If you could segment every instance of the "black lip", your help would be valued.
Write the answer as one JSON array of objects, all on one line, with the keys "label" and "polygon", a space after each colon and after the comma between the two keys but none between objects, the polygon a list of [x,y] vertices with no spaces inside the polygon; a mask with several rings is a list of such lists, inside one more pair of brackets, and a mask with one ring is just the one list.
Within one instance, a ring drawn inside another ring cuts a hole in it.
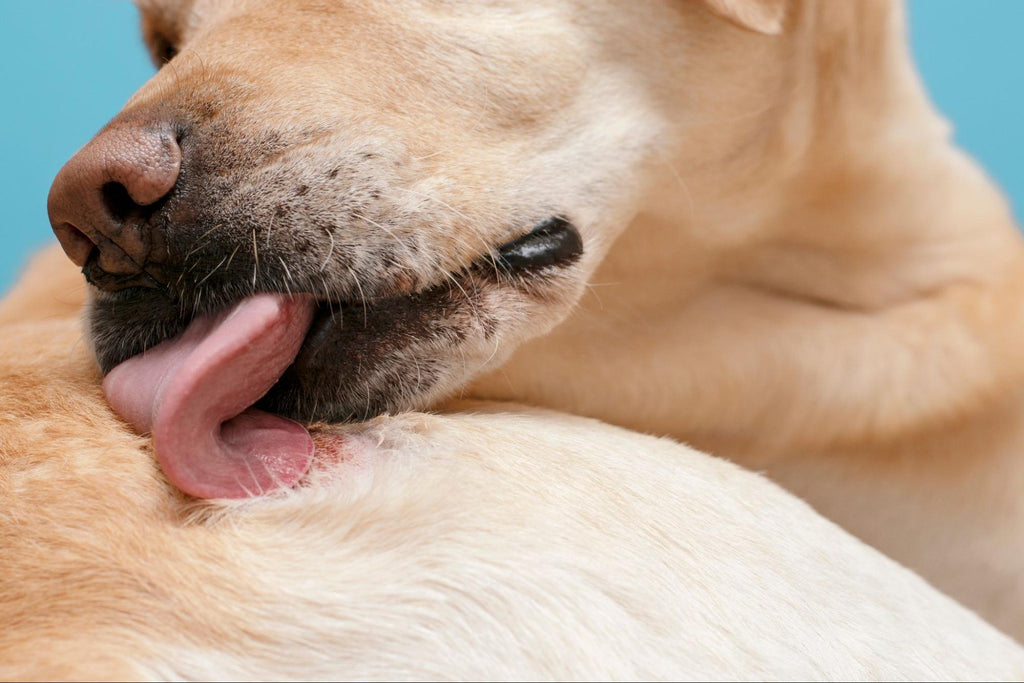
[{"label": "black lip", "polygon": [[[242,289],[221,291],[207,296],[201,307],[166,287],[155,288],[135,286],[116,292],[116,301],[94,306],[91,318],[95,352],[104,373],[131,357],[139,354],[183,332],[196,316],[213,314],[230,306],[251,293]],[[361,300],[361,306],[351,301],[319,299],[317,312],[290,373],[323,376],[329,364],[342,361],[334,355],[345,350],[334,348],[339,340],[365,342],[368,337],[396,341],[395,329],[403,327],[407,339],[415,335],[408,320],[399,325],[396,318],[416,318],[424,326],[431,310],[446,307],[444,296],[451,288],[446,282],[420,291],[388,292]],[[556,268],[571,266],[583,252],[582,240],[576,228],[563,217],[552,217],[538,224],[529,232],[509,242],[467,267],[464,273],[452,273],[457,278],[467,275],[495,281],[500,286],[529,287],[534,275],[542,278]],[[364,329],[368,310],[375,323],[372,328],[357,334],[345,327]],[[277,288],[261,288],[255,291],[280,292]],[[375,354],[368,348],[360,355],[368,357]],[[192,315],[184,314],[191,308]]]},{"label": "black lip", "polygon": [[321,302],[293,365],[296,371],[302,372],[314,366],[321,351],[325,350],[325,345],[329,344],[331,335],[335,333],[335,326],[342,326],[344,304]]},{"label": "black lip", "polygon": [[[360,303],[321,301],[306,337],[294,361],[257,405],[261,409],[305,423],[320,421],[337,422],[365,419],[392,409],[394,400],[403,394],[390,395],[383,391],[377,375],[381,368],[394,376],[388,386],[399,387],[403,382],[393,373],[402,369],[411,372],[412,368],[404,366],[388,369],[388,358],[397,356],[416,339],[444,337],[449,343],[458,343],[460,332],[448,325],[452,312],[470,300],[474,286],[452,288],[446,281],[423,290],[365,299]],[[556,217],[543,221],[526,234],[500,247],[496,252],[482,257],[453,278],[470,275],[505,286],[520,287],[536,278],[543,279],[551,269],[566,267],[576,262],[583,251],[582,239],[576,228],[567,219]],[[415,360],[416,391],[433,383],[438,370],[429,358]],[[346,392],[343,402],[331,394],[330,386],[373,387],[373,392]],[[484,327],[493,326],[479,310],[474,310],[473,319]]]},{"label": "black lip", "polygon": [[565,266],[577,261],[583,251],[582,239],[577,229],[569,221],[562,217],[552,217],[534,227],[529,233],[500,247],[497,262],[505,269],[515,271],[527,271],[556,266]]}]

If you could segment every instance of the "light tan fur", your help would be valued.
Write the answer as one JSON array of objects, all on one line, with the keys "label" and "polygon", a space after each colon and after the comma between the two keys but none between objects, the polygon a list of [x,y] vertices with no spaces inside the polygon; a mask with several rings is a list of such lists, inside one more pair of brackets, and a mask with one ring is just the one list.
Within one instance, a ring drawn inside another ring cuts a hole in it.
[{"label": "light tan fur", "polygon": [[[258,679],[453,680],[616,679],[1015,680],[1024,676],[1024,649],[908,571],[855,539],[764,478],[685,447],[590,420],[527,408],[475,402],[448,416],[413,413],[319,431],[321,463],[303,487],[249,502],[198,502],[179,493],[161,477],[147,440],[130,433],[106,405],[78,323],[40,300],[32,314],[0,327],[0,499],[0,679]],[[345,440],[331,453],[326,436]]]},{"label": "light tan fur", "polygon": [[864,2],[792,2],[783,35],[720,35],[722,53],[702,59],[698,87],[677,93],[700,102],[678,126],[674,145],[665,148],[661,186],[651,190],[591,281],[592,285],[575,314],[552,333],[522,347],[509,363],[473,387],[473,395],[521,401],[592,416],[649,433],[674,436],[698,448],[765,472],[851,531],[922,574],[1017,637],[1024,637],[1024,296],[1024,249],[1006,203],[986,176],[950,142],[950,127],[933,112],[908,58],[902,10],[896,3]]},{"label": "light tan fur", "polygon": [[[767,473],[830,517],[1018,637],[1024,636],[1023,460],[1024,250],[1005,202],[983,173],[950,143],[949,129],[929,104],[907,54],[902,7],[889,1],[731,1],[444,3],[352,2],[146,1],[148,21],[173,37],[184,51],[133,99],[132,107],[145,107],[177,93],[231,95],[219,78],[254,78],[262,87],[244,92],[264,120],[283,126],[326,125],[332,133],[297,151],[297,166],[351,151],[353,140],[375,132],[402,159],[421,204],[402,206],[410,214],[429,206],[451,219],[411,227],[435,251],[417,274],[462,268],[486,248],[513,236],[507,216],[527,216],[534,207],[553,207],[571,214],[585,240],[584,258],[547,307],[532,301],[506,313],[516,323],[495,347],[480,343],[460,358],[472,372],[502,366],[469,386],[463,394],[554,408],[677,439]],[[314,15],[323,31],[307,30]]]}]

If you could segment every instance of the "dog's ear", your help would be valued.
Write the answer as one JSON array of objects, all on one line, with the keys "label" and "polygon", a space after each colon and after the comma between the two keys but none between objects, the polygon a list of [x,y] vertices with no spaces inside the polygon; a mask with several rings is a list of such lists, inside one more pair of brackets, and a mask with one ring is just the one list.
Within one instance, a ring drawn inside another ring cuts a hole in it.
[{"label": "dog's ear", "polygon": [[[781,32],[787,4],[787,0],[703,0],[713,12],[744,28],[766,34],[774,35]],[[835,0],[839,1],[859,1],[857,0]]]}]

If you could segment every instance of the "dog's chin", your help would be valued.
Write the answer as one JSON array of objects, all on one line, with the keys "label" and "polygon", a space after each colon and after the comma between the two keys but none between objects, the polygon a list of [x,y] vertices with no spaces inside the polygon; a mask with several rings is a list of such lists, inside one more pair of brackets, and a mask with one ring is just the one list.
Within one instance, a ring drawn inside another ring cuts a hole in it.
[{"label": "dog's chin", "polygon": [[309,332],[294,362],[255,407],[302,422],[338,422],[365,419],[376,415],[426,407],[432,399],[455,388],[489,360],[484,352],[507,325],[509,316],[492,302],[508,297],[501,286],[469,275],[454,283],[409,296],[393,297],[361,304],[320,304]]},{"label": "dog's chin", "polygon": [[[343,301],[318,301],[315,315],[295,358],[272,387],[255,405],[259,409],[304,423],[353,421],[410,409],[421,409],[457,389],[487,365],[502,361],[519,341],[536,333],[541,318],[567,308],[582,284],[576,265],[583,250],[578,231],[564,219],[552,219],[439,283],[416,292]],[[92,343],[104,374],[121,363],[185,332],[194,319],[228,309],[245,296],[231,291],[207,292],[205,305],[193,306],[189,315],[183,315],[183,303],[162,290],[138,289],[95,298],[91,310]]]}]

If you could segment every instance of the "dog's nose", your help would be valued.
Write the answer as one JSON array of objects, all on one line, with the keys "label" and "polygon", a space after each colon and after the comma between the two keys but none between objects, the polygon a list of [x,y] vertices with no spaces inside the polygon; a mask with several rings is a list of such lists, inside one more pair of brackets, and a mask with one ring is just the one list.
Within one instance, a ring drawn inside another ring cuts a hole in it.
[{"label": "dog's nose", "polygon": [[163,238],[147,219],[154,206],[169,194],[177,182],[181,167],[181,150],[172,131],[136,126],[107,128],[77,153],[59,172],[49,193],[48,210],[52,228],[68,257],[80,267],[90,264],[86,272],[93,284],[105,289],[119,289],[129,286],[154,286],[153,269],[147,267],[153,259],[161,260],[157,252],[164,249]]}]

